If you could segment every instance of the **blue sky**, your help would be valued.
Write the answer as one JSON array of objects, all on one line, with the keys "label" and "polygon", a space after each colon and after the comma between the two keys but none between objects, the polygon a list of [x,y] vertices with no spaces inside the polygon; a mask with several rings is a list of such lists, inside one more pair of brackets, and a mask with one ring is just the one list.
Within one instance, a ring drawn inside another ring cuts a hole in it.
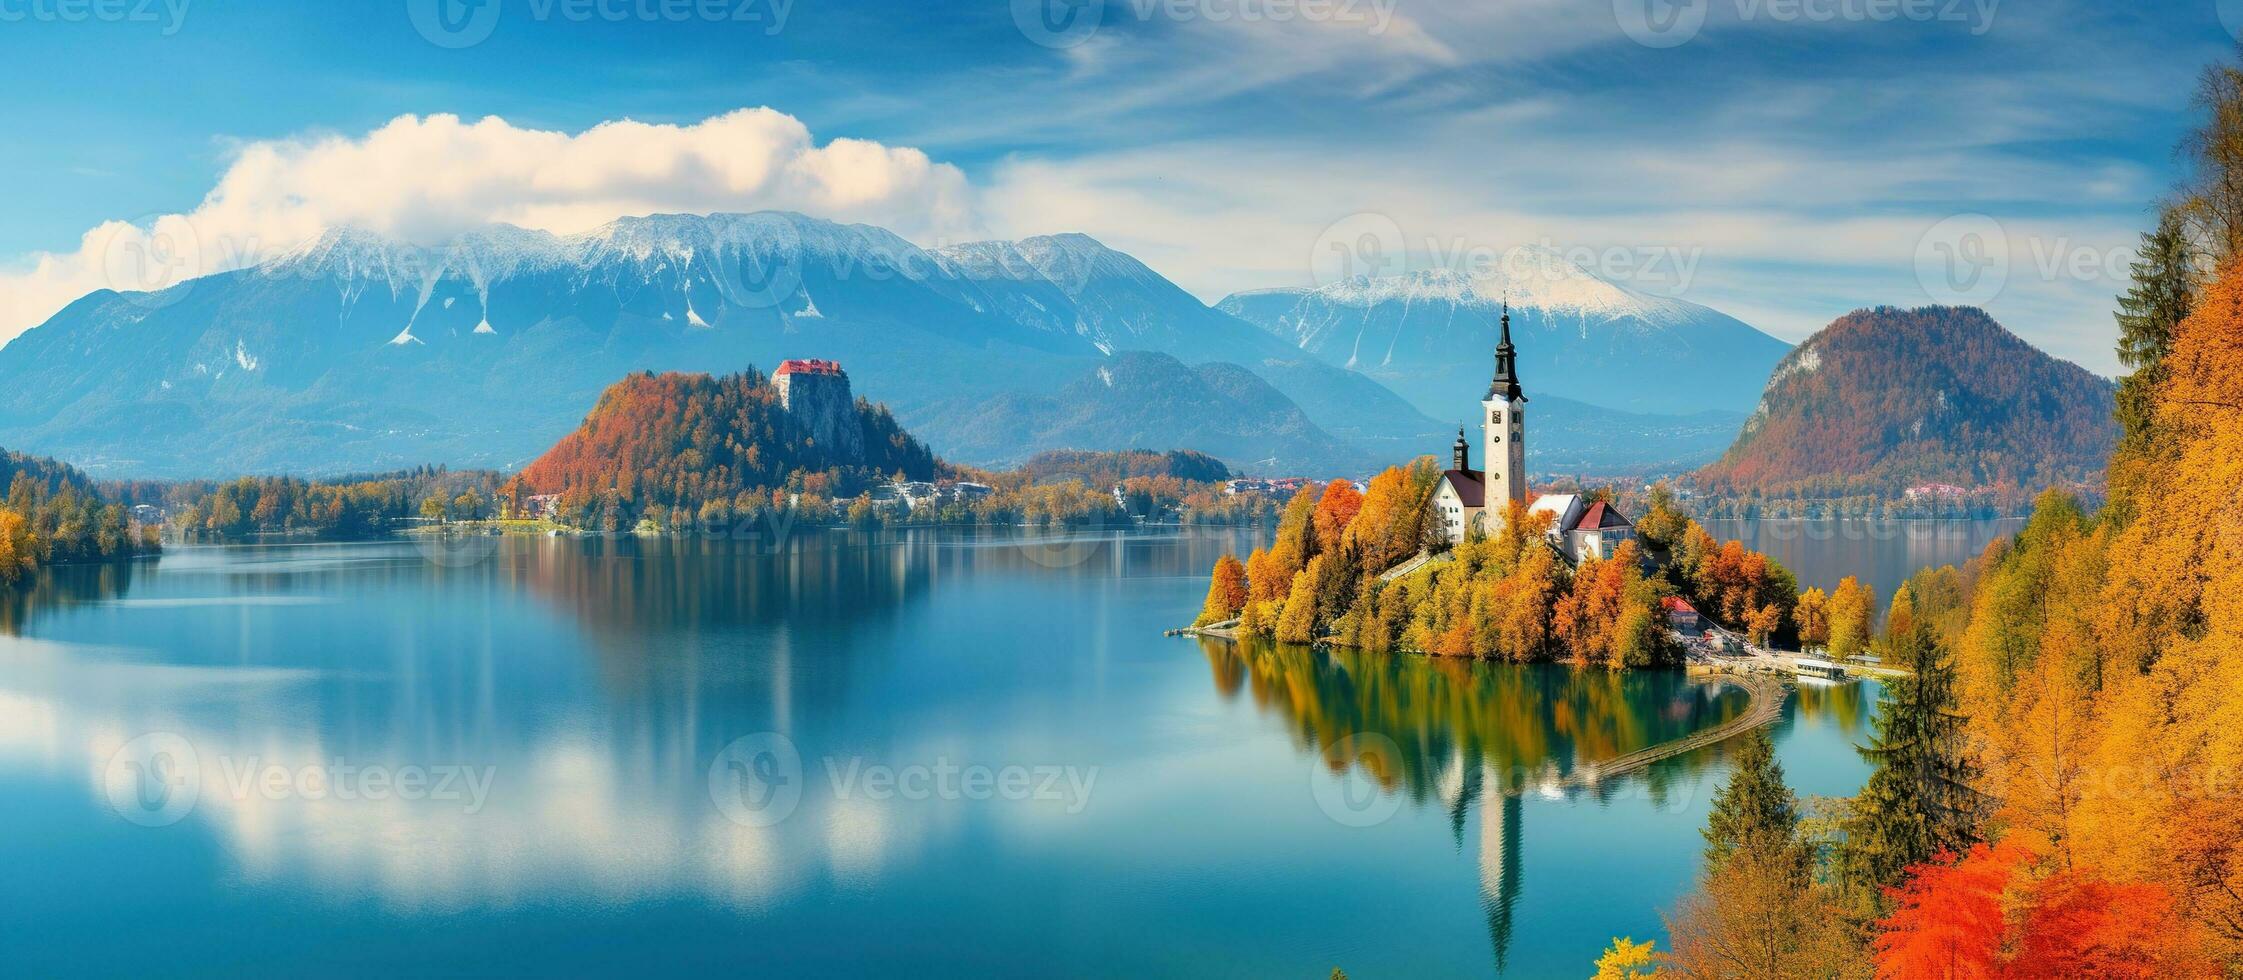
[{"label": "blue sky", "polygon": [[[447,221],[516,220],[563,230],[620,209],[779,206],[888,225],[922,243],[1081,230],[1137,255],[1209,301],[1240,288],[1310,283],[1336,229],[1376,226],[1422,268],[1527,243],[1569,249],[1607,276],[1713,306],[1793,341],[1853,307],[1970,298],[2038,345],[2101,372],[2114,372],[2109,309],[2134,237],[2172,181],[2194,75],[2232,52],[2243,0],[2130,5],[2013,0],[1612,0],[1430,3],[1423,0],[1035,0],[994,3],[594,0],[371,0],[337,5],[198,0],[0,0],[1,182],[13,192],[0,224],[0,321],[7,338],[91,283],[105,221],[151,226],[173,213],[271,249],[323,222],[348,220],[402,233],[439,233]],[[1943,284],[1925,271],[1956,254],[1997,273]],[[471,133],[428,123],[441,115],[504,120]],[[583,141],[591,128],[624,119],[660,126]],[[1681,15],[1665,33],[1644,30],[1647,3]],[[771,172],[709,173],[769,150]]]}]

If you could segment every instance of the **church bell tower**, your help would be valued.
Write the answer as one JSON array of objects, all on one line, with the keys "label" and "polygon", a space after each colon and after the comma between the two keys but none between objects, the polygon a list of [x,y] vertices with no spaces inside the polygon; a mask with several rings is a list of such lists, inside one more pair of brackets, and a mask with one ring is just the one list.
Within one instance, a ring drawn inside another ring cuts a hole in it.
[{"label": "church bell tower", "polygon": [[1527,401],[1517,377],[1516,356],[1510,333],[1510,319],[1506,300],[1501,319],[1501,334],[1495,357],[1495,374],[1484,402],[1485,482],[1485,501],[1493,522],[1498,521],[1505,501],[1527,502],[1525,467],[1524,410]]}]

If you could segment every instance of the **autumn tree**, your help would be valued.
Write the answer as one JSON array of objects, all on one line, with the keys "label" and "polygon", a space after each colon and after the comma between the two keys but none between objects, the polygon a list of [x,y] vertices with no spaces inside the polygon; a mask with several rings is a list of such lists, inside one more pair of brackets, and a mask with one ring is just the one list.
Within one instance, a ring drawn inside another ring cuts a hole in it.
[{"label": "autumn tree", "polygon": [[2088,870],[2039,871],[2042,855],[2028,833],[1974,846],[1959,856],[1945,852],[1911,868],[1905,882],[1891,891],[1892,913],[1876,924],[1875,959],[1879,978],[1978,977],[2032,979],[2057,977],[2152,978],[2214,975],[2169,892],[2153,884],[2111,882]]},{"label": "autumn tree", "polygon": [[1654,483],[1647,495],[1645,515],[1634,526],[1646,542],[1661,550],[1670,550],[1679,543],[1684,532],[1691,522],[1686,514],[1680,510],[1673,490],[1665,480]]},{"label": "autumn tree", "polygon": [[1257,548],[1251,552],[1246,564],[1250,599],[1255,602],[1281,600],[1289,591],[1291,573],[1284,569],[1275,555],[1266,550]]},{"label": "autumn tree", "polygon": [[1844,976],[1859,956],[1851,933],[1814,880],[1810,851],[1798,835],[1798,805],[1773,757],[1772,742],[1764,730],[1754,730],[1740,748],[1730,777],[1718,794],[1706,829],[1706,866],[1699,887],[1666,918],[1673,947],[1669,959],[1679,974],[1690,978]]},{"label": "autumn tree", "polygon": [[1344,533],[1363,506],[1364,497],[1349,480],[1335,479],[1328,484],[1316,504],[1312,519],[1319,551],[1329,551],[1337,548]]},{"label": "autumn tree", "polygon": [[1890,894],[1893,912],[1879,922],[1874,947],[1879,980],[1916,980],[1920,978],[1998,978],[2006,930],[2002,897],[2015,870],[2028,858],[2022,847],[2006,841],[1997,845],[1976,844],[1958,859],[1953,852],[1942,850],[1904,870],[1905,878]]},{"label": "autumn tree", "polygon": [[1590,980],[1651,980],[1658,975],[1658,957],[1655,941],[1634,942],[1629,937],[1617,937],[1595,963],[1595,972]]},{"label": "autumn tree", "polygon": [[1794,618],[1802,650],[1813,650],[1827,645],[1830,640],[1829,597],[1820,587],[1813,587],[1800,594],[1794,610]]},{"label": "autumn tree", "polygon": [[1311,559],[1308,566],[1293,576],[1287,597],[1274,625],[1274,637],[1281,642],[1294,643],[1311,643],[1317,639],[1317,581],[1324,568],[1324,555]]},{"label": "autumn tree", "polygon": [[1908,634],[1913,631],[1915,620],[1914,596],[1910,585],[1905,582],[1895,589],[1885,621],[1886,638],[1888,642],[1892,636]]},{"label": "autumn tree", "polygon": [[2176,212],[2185,223],[2194,247],[2201,250],[2211,264],[2221,268],[2243,252],[2243,69],[2222,63],[2206,68],[2199,78],[2195,104],[2201,119],[2181,144],[2192,170],[2181,186]]},{"label": "autumn tree", "polygon": [[1280,517],[1274,539],[1269,551],[1279,581],[1289,584],[1295,574],[1304,569],[1319,550],[1319,539],[1314,519],[1320,496],[1314,487],[1304,487],[1290,499]]},{"label": "autumn tree", "polygon": [[1245,566],[1233,555],[1225,554],[1216,563],[1203,609],[1194,626],[1205,626],[1235,618],[1244,607],[1249,590]]},{"label": "autumn tree", "polygon": [[1874,634],[1875,608],[1874,589],[1847,575],[1830,597],[1828,619],[1830,657],[1840,660],[1856,656],[1868,650]]},{"label": "autumn tree", "polygon": [[35,564],[29,526],[22,514],[12,510],[0,509],[0,586],[11,585],[31,571]]}]

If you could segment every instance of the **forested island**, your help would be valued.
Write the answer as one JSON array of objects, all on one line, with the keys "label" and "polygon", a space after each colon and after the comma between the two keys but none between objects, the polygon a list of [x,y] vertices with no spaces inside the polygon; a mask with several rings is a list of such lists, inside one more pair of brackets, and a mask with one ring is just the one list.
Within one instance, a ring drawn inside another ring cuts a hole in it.
[{"label": "forested island", "polygon": [[[1428,458],[1379,474],[1360,495],[1345,480],[1302,491],[1286,505],[1272,546],[1218,561],[1196,627],[1236,620],[1238,632],[1294,643],[1325,642],[1371,650],[1396,650],[1521,662],[1560,660],[1586,666],[1638,668],[1678,665],[1683,653],[1668,619],[1673,597],[1761,645],[1830,646],[1839,657],[1863,651],[1875,613],[1873,592],[1849,577],[1835,597],[1814,589],[1801,596],[1794,576],[1778,562],[1735,541],[1721,542],[1681,512],[1665,487],[1655,487],[1636,539],[1624,540],[1609,557],[1591,557],[1574,567],[1549,540],[1550,516],[1511,502],[1494,535],[1473,534],[1453,546],[1441,536],[1433,505],[1437,466]],[[1420,553],[1430,558],[1414,569],[1393,575]]]}]

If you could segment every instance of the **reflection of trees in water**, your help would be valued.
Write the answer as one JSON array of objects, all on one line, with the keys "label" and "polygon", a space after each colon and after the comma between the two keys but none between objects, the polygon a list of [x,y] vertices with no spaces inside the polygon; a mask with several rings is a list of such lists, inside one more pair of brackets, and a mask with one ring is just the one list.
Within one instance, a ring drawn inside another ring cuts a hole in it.
[{"label": "reflection of trees in water", "polygon": [[[1228,696],[1242,687],[1262,710],[1283,720],[1305,750],[1318,750],[1336,773],[1357,765],[1382,786],[1421,804],[1436,798],[1449,805],[1460,795],[1467,772],[1484,771],[1497,779],[1497,792],[1513,793],[1553,783],[1582,764],[1605,760],[1730,720],[1743,712],[1746,701],[1737,690],[1693,683],[1680,673],[1580,670],[1554,665],[1519,665],[1274,644],[1202,640],[1219,688]],[[1372,734],[1390,739],[1400,751],[1397,760],[1335,758],[1325,750],[1353,736]],[[1653,778],[1672,770],[1654,767]]]},{"label": "reflection of trees in water", "polygon": [[139,562],[135,561],[108,562],[42,566],[26,581],[13,586],[0,586],[0,635],[21,635],[35,616],[56,607],[78,603],[102,601],[121,597],[129,591]]},{"label": "reflection of trees in water", "polygon": [[1833,684],[1803,682],[1795,686],[1792,701],[1799,719],[1823,722],[1850,737],[1859,736],[1866,732],[1879,688],[1874,682],[1856,681]]},{"label": "reflection of trees in water", "polygon": [[[1448,811],[1455,842],[1461,849],[1469,814],[1477,807],[1480,824],[1478,862],[1482,900],[1497,972],[1505,969],[1522,882],[1522,792],[1558,792],[1562,777],[1580,765],[1604,760],[1732,720],[1745,711],[1747,700],[1735,687],[1697,684],[1681,673],[1581,670],[1555,665],[1519,665],[1283,645],[1260,641],[1201,640],[1217,689],[1227,699],[1244,691],[1263,712],[1284,722],[1305,754],[1314,751],[1335,774],[1354,768],[1385,789],[1420,805],[1437,801]],[[1673,780],[1710,764],[1717,756],[1701,751],[1587,791],[1608,797],[1632,780],[1659,803]],[[1348,753],[1333,750],[1368,735],[1383,736],[1398,750]]]}]

